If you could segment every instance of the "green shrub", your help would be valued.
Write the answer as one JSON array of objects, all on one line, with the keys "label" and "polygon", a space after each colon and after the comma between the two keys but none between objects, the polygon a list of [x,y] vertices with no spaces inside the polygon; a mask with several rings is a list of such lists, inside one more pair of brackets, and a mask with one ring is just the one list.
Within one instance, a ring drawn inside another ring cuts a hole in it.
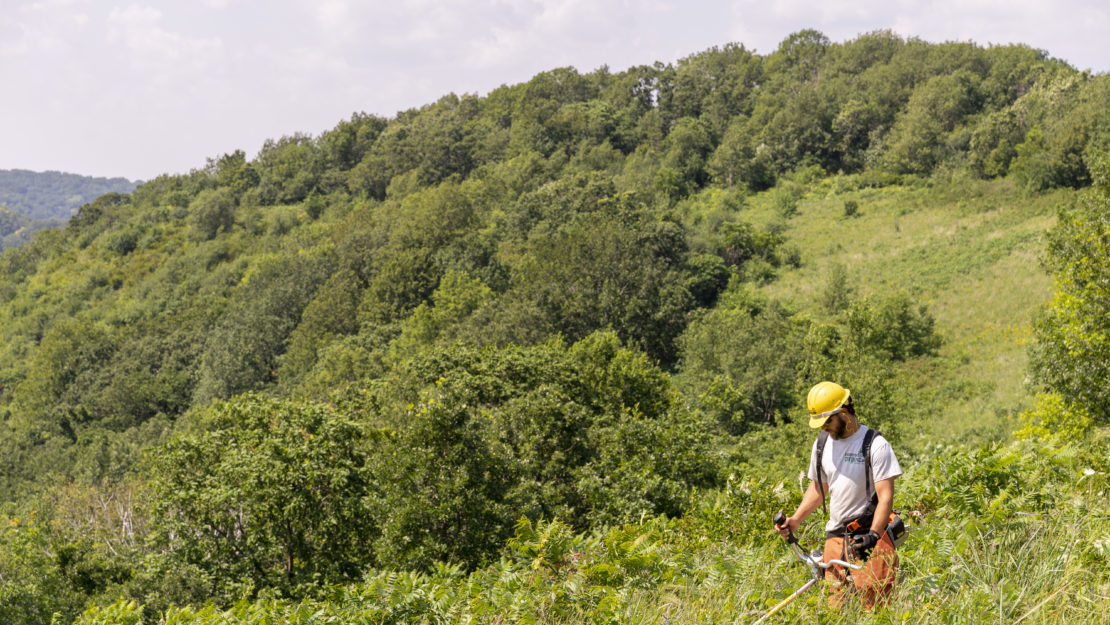
[{"label": "green shrub", "polygon": [[1066,403],[1104,423],[1110,420],[1110,387],[1105,382],[1110,376],[1110,302],[1106,295],[1110,266],[1104,259],[1110,257],[1110,221],[1107,216],[1110,205],[1110,156],[1095,153],[1090,160],[1096,183],[1073,204],[1061,207],[1056,224],[1050,232],[1046,263],[1055,276],[1056,294],[1050,305],[1035,322],[1035,341],[1030,351],[1032,368],[1039,381],[1062,397]]},{"label": "green shrub", "polygon": [[198,571],[210,582],[209,597],[223,602],[272,586],[293,593],[305,592],[304,586],[354,580],[374,557],[371,545],[377,530],[364,505],[372,487],[366,472],[366,434],[361,425],[318,403],[269,399],[251,393],[219,404],[204,414],[196,432],[184,434],[155,450],[153,476],[157,544],[160,548],[155,568],[170,573],[179,568]]},{"label": "green shrub", "polygon": [[935,332],[935,321],[925,305],[917,305],[909,295],[902,293],[874,300],[867,299],[857,300],[846,313],[847,325],[853,341],[864,350],[880,351],[896,361],[934,353],[943,341]]}]

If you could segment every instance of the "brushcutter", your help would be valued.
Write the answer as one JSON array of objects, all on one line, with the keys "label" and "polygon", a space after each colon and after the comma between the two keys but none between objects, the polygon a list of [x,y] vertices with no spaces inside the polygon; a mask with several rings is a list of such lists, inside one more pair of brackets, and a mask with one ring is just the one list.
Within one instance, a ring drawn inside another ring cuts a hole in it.
[{"label": "brushcutter", "polygon": [[[802,548],[797,538],[788,530],[786,539],[797,557],[811,569],[812,578],[753,624],[758,625],[790,603],[807,590],[818,583],[824,576],[824,571],[834,565],[838,565],[850,570],[861,570],[865,567],[861,564],[852,563],[842,560],[834,559],[826,562],[822,561],[823,551],[819,549],[809,552]],[[774,516],[773,521],[777,526],[784,527],[786,520],[784,514],[780,511]],[[848,574],[850,582],[850,571]]]}]

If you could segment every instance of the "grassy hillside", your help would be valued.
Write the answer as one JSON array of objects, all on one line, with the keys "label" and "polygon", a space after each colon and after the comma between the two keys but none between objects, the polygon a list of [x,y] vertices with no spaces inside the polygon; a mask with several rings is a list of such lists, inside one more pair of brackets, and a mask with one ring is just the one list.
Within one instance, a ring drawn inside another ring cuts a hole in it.
[{"label": "grassy hillside", "polygon": [[[1013,429],[1013,415],[1029,407],[1027,352],[1034,313],[1051,299],[1053,282],[1041,263],[1045,250],[1045,232],[1055,222],[1058,206],[1074,200],[1072,191],[1059,191],[1031,196],[1014,188],[1013,181],[921,181],[918,185],[852,190],[850,177],[821,180],[801,201],[786,225],[787,240],[801,251],[802,267],[785,272],[766,289],[775,297],[798,303],[804,309],[815,310],[835,273],[843,269],[851,293],[862,298],[903,290],[935,316],[937,332],[945,339],[936,358],[911,364],[898,380],[931,406],[928,422],[920,428],[921,441],[904,441],[918,446],[933,439],[988,441]],[[763,219],[782,219],[771,207],[763,208]],[[853,202],[859,207],[854,215],[846,218],[844,204]]]},{"label": "grassy hillside", "polygon": [[[901,552],[901,586],[888,607],[874,613],[828,610],[820,590],[811,591],[774,619],[866,623],[1101,623],[1110,592],[1107,526],[1110,467],[1104,453],[1110,433],[1100,429],[1048,434],[1038,429],[1034,402],[1024,381],[1031,315],[1051,297],[1051,282],[1041,265],[1045,231],[1055,220],[1057,205],[1074,200],[1072,190],[1032,196],[1014,190],[1011,180],[915,183],[874,189],[853,189],[851,177],[815,180],[787,218],[775,208],[773,191],[747,199],[754,220],[779,223],[788,243],[801,250],[802,263],[761,287],[769,296],[796,302],[799,314],[825,315],[820,304],[835,264],[848,268],[848,290],[861,299],[903,289],[936,312],[937,330],[946,340],[935,356],[911,360],[898,369],[896,383],[927,410],[899,433],[907,477],[899,482],[898,500],[912,531]],[[807,573],[768,526],[772,512],[797,506],[800,483],[768,481],[767,476],[733,474],[721,489],[703,493],[689,512],[678,518],[648,516],[630,524],[597,528],[585,535],[558,521],[521,519],[498,561],[473,571],[441,564],[428,571],[373,570],[360,583],[334,588],[307,600],[263,599],[230,608],[176,608],[141,623],[377,622],[692,623],[753,621],[807,580]],[[91,609],[77,622],[89,625],[140,621],[143,606],[127,601]],[[808,545],[820,540],[819,522],[809,523],[803,536]],[[808,440],[809,430],[795,423],[780,427]],[[844,202],[858,202],[858,213],[845,217]]]}]

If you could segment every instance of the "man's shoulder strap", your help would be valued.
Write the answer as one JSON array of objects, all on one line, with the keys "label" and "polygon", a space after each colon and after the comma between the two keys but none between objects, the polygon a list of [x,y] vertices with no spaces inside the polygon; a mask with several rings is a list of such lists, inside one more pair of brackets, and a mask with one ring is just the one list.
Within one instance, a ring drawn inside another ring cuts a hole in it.
[{"label": "man's shoulder strap", "polygon": [[824,513],[828,517],[827,507],[825,501],[825,493],[822,466],[823,451],[829,436],[827,431],[822,430],[819,434],[816,443],[814,458],[816,468],[817,484],[821,498],[821,502]]},{"label": "man's shoulder strap", "polygon": [[865,464],[865,474],[866,484],[865,493],[870,492],[873,482],[872,470],[871,449],[873,441],[876,437],[882,435],[877,431],[869,427],[865,433],[861,448],[861,452],[864,458]]},{"label": "man's shoulder strap", "polygon": [[[829,437],[828,431],[821,430],[819,434],[817,440],[815,454],[819,460],[823,452],[824,447]],[[818,466],[818,470],[820,470],[820,466]]]}]

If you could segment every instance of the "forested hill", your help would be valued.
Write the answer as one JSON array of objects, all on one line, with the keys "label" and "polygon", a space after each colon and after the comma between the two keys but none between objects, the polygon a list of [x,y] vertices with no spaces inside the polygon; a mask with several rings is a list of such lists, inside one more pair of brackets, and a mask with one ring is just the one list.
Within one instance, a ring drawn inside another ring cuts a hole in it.
[{"label": "forested hill", "polygon": [[139,184],[120,177],[114,178],[91,177],[53,171],[39,172],[17,169],[13,170],[0,170],[0,205],[23,215],[37,219],[69,219],[81,205],[92,201],[101,195],[112,192],[125,193],[132,191]]},{"label": "forested hill", "polygon": [[[810,440],[798,402],[813,381],[834,378],[851,388],[862,412],[905,451],[906,467],[941,443],[995,436],[1032,399],[1021,389],[1032,308],[1050,296],[1037,260],[1057,206],[1107,185],[1099,154],[1110,145],[1110,76],[1085,74],[1030,47],[925,42],[876,31],[841,44],[804,30],[764,57],[732,44],[666,64],[584,73],[562,67],[483,95],[452,95],[389,119],[358,113],[317,137],[296,134],[267,142],[253,159],[241,151],[220,156],[186,175],[164,176],[84,204],[68,223],[0,256],[0,483],[10,530],[0,543],[0,622],[43,623],[122,596],[137,599],[153,614],[169,606],[265,597],[314,597],[380,569],[435,570],[449,578],[505,558],[505,544],[539,559],[544,539],[517,519],[560,519],[562,535],[687,514],[716,494],[755,501],[736,515],[753,524],[782,498],[750,480],[794,476]],[[1063,300],[1058,338],[1044,328],[1029,377],[1062,395],[1061,411],[1101,397],[1076,361],[1085,326],[1092,295]],[[1078,219],[1052,243],[1059,267],[1079,266],[1096,285],[1098,265]],[[699,520],[737,540],[756,540],[706,506]],[[639,574],[613,569],[597,578],[634,588]],[[618,538],[607,553],[639,558]],[[975,423],[953,422],[961,409],[978,410]],[[990,305],[991,323],[976,324],[979,304]],[[950,501],[932,493],[929,512]]]},{"label": "forested hill", "polygon": [[111,192],[124,193],[132,191],[138,184],[122,178],[96,178],[56,172],[35,172],[24,170],[0,170],[0,250],[24,244],[39,230],[61,226],[72,216],[81,205],[93,201],[102,194]]}]

